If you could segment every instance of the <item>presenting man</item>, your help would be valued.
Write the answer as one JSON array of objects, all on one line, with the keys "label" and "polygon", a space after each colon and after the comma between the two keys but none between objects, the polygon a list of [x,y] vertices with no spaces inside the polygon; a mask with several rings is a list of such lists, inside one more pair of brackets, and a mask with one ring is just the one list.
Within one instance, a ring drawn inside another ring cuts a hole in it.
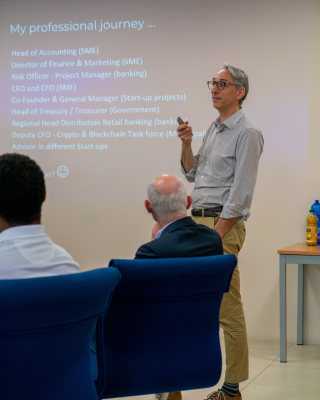
[{"label": "presenting man", "polygon": [[[233,252],[237,257],[245,239],[245,228],[244,223],[248,218],[257,176],[258,164],[263,148],[263,138],[261,132],[247,119],[242,110],[242,104],[248,93],[249,86],[247,75],[241,70],[225,63],[212,81],[207,82],[212,97],[213,107],[217,109],[220,116],[211,125],[196,156],[192,155],[192,129],[187,122],[177,128],[178,134],[182,142],[182,153],[181,157],[182,171],[188,181],[196,183],[192,194],[193,202],[191,211],[194,221],[214,229],[221,235],[225,255]],[[220,312],[220,325],[224,331],[226,355],[226,368],[225,381],[221,389],[208,395],[208,399],[220,400],[241,399],[241,394],[239,390],[239,383],[248,379],[249,375],[247,335],[243,307],[241,299],[239,271],[237,266],[234,272],[229,293],[224,294]]]},{"label": "presenting man", "polygon": [[53,243],[51,239],[44,233],[44,227],[41,223],[41,209],[46,195],[44,177],[43,173],[38,165],[28,157],[20,154],[3,154],[0,159],[0,279],[17,279],[69,274],[79,272],[79,266],[65,250]]}]

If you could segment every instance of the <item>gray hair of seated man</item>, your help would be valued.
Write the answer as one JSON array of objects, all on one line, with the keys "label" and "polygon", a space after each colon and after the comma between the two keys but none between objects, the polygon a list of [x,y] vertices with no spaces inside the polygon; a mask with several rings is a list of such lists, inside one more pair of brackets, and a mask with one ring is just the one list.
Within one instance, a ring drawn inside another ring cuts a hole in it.
[{"label": "gray hair of seated man", "polygon": [[239,101],[239,106],[241,107],[243,102],[246,98],[249,91],[249,82],[247,74],[242,70],[238,68],[231,66],[226,62],[222,65],[221,69],[225,69],[229,71],[234,81],[239,87],[243,87],[245,90],[245,94]]},{"label": "gray hair of seated man", "polygon": [[148,185],[147,191],[148,199],[154,213],[159,220],[164,221],[168,221],[187,216],[187,191],[185,186],[180,179],[172,176],[171,182],[166,182],[165,180],[158,182],[159,177]]}]

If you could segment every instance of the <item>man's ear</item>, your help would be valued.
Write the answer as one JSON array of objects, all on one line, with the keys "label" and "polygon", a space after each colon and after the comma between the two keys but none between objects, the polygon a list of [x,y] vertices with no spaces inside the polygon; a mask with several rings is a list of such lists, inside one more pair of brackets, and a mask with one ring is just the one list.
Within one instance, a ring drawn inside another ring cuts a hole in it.
[{"label": "man's ear", "polygon": [[191,196],[187,196],[187,208],[188,210],[191,206],[192,202],[192,197]]},{"label": "man's ear", "polygon": [[152,209],[150,204],[148,200],[145,200],[144,204],[146,209],[148,213],[152,213]]},{"label": "man's ear", "polygon": [[238,93],[237,98],[239,100],[245,96],[245,89],[246,88],[242,87],[238,89]]},{"label": "man's ear", "polygon": [[0,217],[0,233],[7,229],[11,227],[11,226],[4,218]]}]

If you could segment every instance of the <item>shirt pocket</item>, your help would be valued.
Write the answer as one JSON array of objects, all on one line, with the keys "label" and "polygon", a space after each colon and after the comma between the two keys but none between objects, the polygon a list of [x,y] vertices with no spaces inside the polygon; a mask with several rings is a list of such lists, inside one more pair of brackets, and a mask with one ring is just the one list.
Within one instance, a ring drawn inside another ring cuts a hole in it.
[{"label": "shirt pocket", "polygon": [[236,161],[235,149],[227,149],[229,150],[225,151],[219,155],[217,162],[217,166],[216,167],[219,174],[219,178],[220,186],[231,186],[234,180],[235,165]]}]

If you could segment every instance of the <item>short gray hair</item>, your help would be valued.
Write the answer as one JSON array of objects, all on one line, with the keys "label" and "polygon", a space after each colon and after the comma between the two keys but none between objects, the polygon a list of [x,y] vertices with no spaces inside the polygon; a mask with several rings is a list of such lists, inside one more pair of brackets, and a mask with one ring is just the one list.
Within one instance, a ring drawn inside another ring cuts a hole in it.
[{"label": "short gray hair", "polygon": [[245,94],[239,101],[239,106],[241,107],[243,102],[246,98],[249,91],[249,83],[247,74],[242,70],[238,68],[231,66],[226,62],[222,65],[221,69],[224,69],[229,71],[234,81],[239,87],[243,87],[245,90]]},{"label": "short gray hair", "polygon": [[160,220],[164,221],[168,221],[177,217],[183,217],[187,215],[187,192],[186,188],[180,178],[176,178],[176,182],[170,186],[170,190],[163,185],[158,185],[154,182],[152,182],[148,185],[147,192],[149,202],[154,213]]}]

